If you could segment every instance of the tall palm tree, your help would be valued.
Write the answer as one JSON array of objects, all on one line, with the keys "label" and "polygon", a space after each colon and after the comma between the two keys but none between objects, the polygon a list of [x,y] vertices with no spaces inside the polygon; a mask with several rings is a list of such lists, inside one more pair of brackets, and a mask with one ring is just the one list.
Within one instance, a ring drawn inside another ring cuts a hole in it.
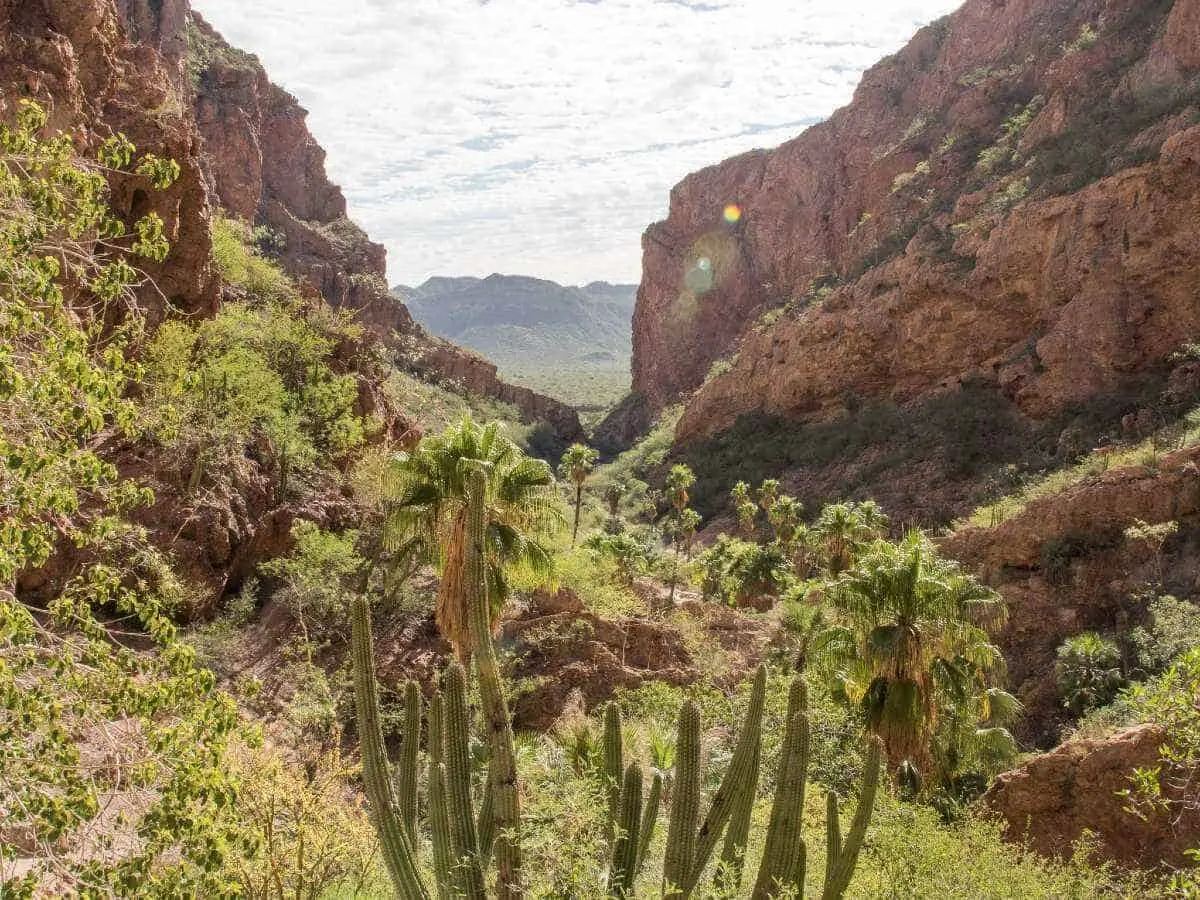
[{"label": "tall palm tree", "polygon": [[582,444],[577,443],[570,446],[562,456],[559,467],[560,477],[571,482],[574,487],[574,512],[572,534],[572,546],[576,544],[579,526],[584,484],[588,476],[592,471],[599,454],[595,449]]},{"label": "tall palm tree", "polygon": [[925,771],[931,764],[931,743],[940,712],[950,707],[977,706],[981,723],[991,716],[979,704],[990,678],[1001,670],[1003,661],[987,630],[1001,627],[1007,613],[1002,599],[951,561],[942,559],[924,533],[913,529],[897,545],[880,539],[865,549],[852,567],[833,582],[828,592],[838,623],[819,638],[819,654],[845,696],[863,708],[869,729],[883,740],[893,769],[906,760]]},{"label": "tall palm tree", "polygon": [[397,454],[391,465],[386,483],[387,509],[383,534],[384,547],[396,558],[423,558],[437,565],[440,577],[436,607],[436,624],[464,662],[470,659],[473,643],[468,617],[465,577],[467,512],[472,472],[481,468],[486,474],[485,516],[486,520],[485,561],[493,624],[510,591],[506,572],[518,568],[549,579],[552,568],[552,555],[543,541],[564,524],[555,493],[553,472],[545,462],[529,458],[501,432],[499,423],[478,425],[468,416],[441,434],[424,437],[414,450]]}]

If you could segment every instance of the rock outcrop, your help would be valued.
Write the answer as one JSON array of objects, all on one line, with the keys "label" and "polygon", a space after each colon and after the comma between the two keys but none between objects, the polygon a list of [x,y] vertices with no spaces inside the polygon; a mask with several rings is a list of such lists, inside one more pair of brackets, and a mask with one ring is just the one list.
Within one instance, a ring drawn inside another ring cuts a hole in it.
[{"label": "rock outcrop", "polygon": [[172,250],[161,264],[145,266],[158,291],[145,290],[141,299],[151,320],[165,315],[164,298],[184,313],[210,314],[217,306],[217,282],[211,261],[208,196],[202,180],[199,141],[191,120],[183,84],[183,27],[187,12],[186,0],[120,0],[0,0],[0,116],[8,117],[21,98],[38,100],[50,114],[49,128],[71,134],[81,150],[92,150],[109,135],[123,131],[141,150],[177,160],[182,170],[178,181],[167,191],[153,191],[138,177],[113,178],[111,201],[113,208],[126,214],[131,221],[152,211],[162,217]]},{"label": "rock outcrop", "polygon": [[[906,48],[866,73],[851,104],[787,145],[743,155],[689,176],[672,191],[668,218],[646,231],[642,282],[634,319],[633,389],[645,409],[621,420],[636,425],[679,398],[688,403],[675,435],[681,445],[716,437],[746,415],[767,415],[797,423],[831,421],[863,403],[911,404],[957,388],[965,379],[983,379],[1012,402],[1015,412],[1038,423],[1121,388],[1158,365],[1200,326],[1194,300],[1200,241],[1200,82],[1197,71],[1199,0],[1091,0],[1068,4],[1039,0],[969,0],[959,11],[920,31]],[[724,372],[709,370],[721,358],[730,358]]]},{"label": "rock outcrop", "polygon": [[[1059,494],[1032,501],[1018,514],[992,528],[963,528],[941,541],[941,551],[971,567],[987,583],[999,590],[1008,604],[1009,620],[999,637],[1010,687],[1027,709],[1017,732],[1024,740],[1040,747],[1053,746],[1067,717],[1054,680],[1055,651],[1066,638],[1090,630],[1113,634],[1125,632],[1142,622],[1148,584],[1185,599],[1200,594],[1200,556],[1196,551],[1200,533],[1200,447],[1165,454],[1151,464],[1115,468],[1090,477]],[[1139,521],[1151,525],[1176,521],[1179,531],[1161,548],[1125,537],[1125,530]]]},{"label": "rock outcrop", "polygon": [[1200,840],[1200,818],[1195,811],[1184,812],[1184,819],[1174,823],[1167,814],[1139,818],[1124,809],[1127,804],[1119,792],[1129,789],[1133,769],[1159,767],[1164,733],[1160,726],[1145,725],[1126,730],[1104,740],[1080,740],[1067,742],[1050,753],[1033,757],[1018,769],[1000,776],[980,801],[982,808],[1002,818],[1008,839],[1025,842],[1044,855],[1070,857],[1074,845],[1088,830],[1099,857],[1132,867],[1148,869],[1160,864],[1177,867],[1191,864],[1185,853]]}]

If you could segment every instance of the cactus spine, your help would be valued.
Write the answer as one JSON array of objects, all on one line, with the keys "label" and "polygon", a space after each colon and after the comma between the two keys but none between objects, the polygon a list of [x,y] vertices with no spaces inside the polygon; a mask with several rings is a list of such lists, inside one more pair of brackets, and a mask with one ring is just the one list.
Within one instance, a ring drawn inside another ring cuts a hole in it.
[{"label": "cactus spine", "polygon": [[393,789],[379,716],[379,699],[375,680],[369,604],[365,597],[356,597],[352,604],[352,646],[356,710],[362,752],[364,784],[373,821],[380,841],[382,854],[396,890],[401,896],[415,900],[427,900],[429,893],[418,872],[414,847],[405,829]]},{"label": "cactus spine", "polygon": [[476,656],[484,724],[491,753],[491,789],[493,793],[495,835],[493,849],[497,870],[497,894],[500,900],[516,900],[522,896],[520,832],[520,814],[514,742],[510,717],[502,688],[498,663],[492,639],[484,550],[487,491],[487,478],[483,468],[476,468],[470,475],[467,515],[465,568],[469,603],[468,615]]}]

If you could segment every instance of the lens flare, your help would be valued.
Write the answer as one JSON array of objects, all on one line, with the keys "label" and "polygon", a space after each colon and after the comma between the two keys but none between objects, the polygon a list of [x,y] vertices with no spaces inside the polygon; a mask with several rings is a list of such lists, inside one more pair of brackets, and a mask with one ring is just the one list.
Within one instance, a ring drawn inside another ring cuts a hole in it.
[{"label": "lens flare", "polygon": [[742,216],[742,210],[737,204],[727,204],[723,211],[723,217],[726,222],[730,224],[734,224],[738,222]]}]

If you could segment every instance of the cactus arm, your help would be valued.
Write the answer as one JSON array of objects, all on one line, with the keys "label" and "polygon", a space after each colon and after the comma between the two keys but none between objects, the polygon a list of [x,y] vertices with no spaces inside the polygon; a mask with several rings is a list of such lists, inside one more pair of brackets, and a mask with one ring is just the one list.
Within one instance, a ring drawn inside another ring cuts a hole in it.
[{"label": "cactus arm", "polygon": [[639,830],[639,843],[635,868],[635,876],[640,873],[644,865],[648,848],[653,836],[657,821],[663,786],[663,777],[657,770],[654,774]]},{"label": "cactus arm", "polygon": [[395,888],[405,900],[428,900],[429,893],[418,872],[414,848],[404,828],[393,791],[379,717],[378,689],[375,680],[369,604],[366,598],[359,596],[352,601],[352,654],[356,710],[362,752],[364,783],[372,819],[379,838],[383,856]]},{"label": "cactus arm", "polygon": [[841,854],[842,844],[837,799],[835,794],[831,790],[826,797],[826,862],[822,896],[823,900],[836,880],[836,872],[838,860]]},{"label": "cactus arm", "polygon": [[466,563],[469,620],[475,648],[484,722],[493,766],[491,782],[494,798],[496,836],[494,846],[497,869],[497,895],[500,900],[516,900],[522,896],[520,833],[520,813],[515,749],[511,721],[502,688],[499,667],[492,638],[485,563],[485,514],[487,479],[484,470],[478,468],[471,472],[467,522]]},{"label": "cactus arm", "polygon": [[617,833],[613,846],[608,888],[611,895],[618,898],[630,897],[636,875],[637,853],[640,846],[640,820],[642,801],[642,774],[640,766],[635,762],[631,762],[625,772],[619,805]]},{"label": "cactus arm", "polygon": [[484,785],[479,807],[477,823],[477,833],[479,844],[480,867],[486,872],[491,862],[495,831],[494,792],[492,785],[492,768],[489,762],[487,779]]},{"label": "cactus arm", "polygon": [[756,780],[752,781],[750,776],[757,775],[755,763],[761,741],[761,722],[765,695],[766,667],[760,666],[756,675],[742,729],[727,771],[712,800],[709,811],[697,835],[695,853],[687,880],[683,884],[685,895],[690,894],[699,881],[715,847],[716,843],[733,812],[738,798],[744,792],[753,793],[757,786]]},{"label": "cactus arm", "polygon": [[764,900],[790,890],[802,900],[803,884],[803,863],[797,860],[803,852],[802,824],[804,812],[810,732],[805,684],[799,675],[793,681],[789,696],[787,725],[781,750],[779,771],[763,855],[751,900]]},{"label": "cactus arm", "polygon": [[444,754],[446,773],[446,797],[459,885],[465,896],[473,900],[485,900],[485,885],[480,864],[474,814],[471,799],[470,735],[466,696],[466,677],[464,669],[457,660],[452,660],[443,676],[443,706]]},{"label": "cactus arm", "polygon": [[416,829],[418,790],[418,755],[421,725],[421,697],[419,687],[411,680],[406,682],[404,694],[405,722],[397,774],[396,786],[400,808],[401,819],[412,843],[417,844]]},{"label": "cactus arm", "polygon": [[718,887],[723,896],[733,896],[741,884],[745,853],[755,801],[755,795],[759,777],[761,746],[755,746],[750,772],[746,777],[750,789],[741,791],[734,795],[734,801],[720,859]]},{"label": "cactus arm", "polygon": [[431,760],[428,773],[429,817],[437,889],[440,900],[449,900],[455,896],[453,874],[455,867],[455,856],[447,806],[445,776],[446,772],[444,764]]},{"label": "cactus arm", "polygon": [[[827,879],[821,900],[840,900],[848,887],[857,864],[858,858],[872,814],[881,769],[882,745],[878,737],[871,737],[857,808],[844,842],[840,845],[832,880]],[[831,807],[836,809],[836,799]]]},{"label": "cactus arm", "polygon": [[614,839],[614,826],[618,818],[624,773],[622,725],[619,711],[615,703],[610,703],[606,709],[604,726],[603,753],[605,787],[607,795],[609,813],[607,827],[607,838],[610,846]]},{"label": "cactus arm", "polygon": [[676,748],[675,778],[664,863],[663,895],[669,900],[684,897],[683,887],[691,867],[694,852],[700,793],[700,711],[693,701],[686,700],[680,710]]}]

